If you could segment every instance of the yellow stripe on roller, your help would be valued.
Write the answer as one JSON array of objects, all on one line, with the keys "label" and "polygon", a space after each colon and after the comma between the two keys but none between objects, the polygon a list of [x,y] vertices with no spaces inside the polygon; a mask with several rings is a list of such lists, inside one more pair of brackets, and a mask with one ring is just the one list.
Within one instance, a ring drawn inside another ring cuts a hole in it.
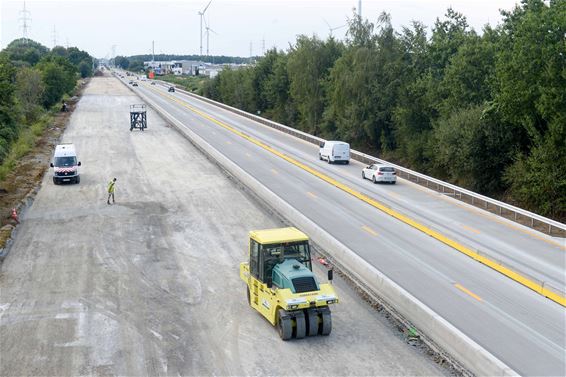
[{"label": "yellow stripe on roller", "polygon": [[284,154],[264,143],[238,130],[233,127],[218,120],[205,113],[170,95],[162,93],[156,89],[149,87],[158,94],[175,102],[206,119],[235,134],[311,174],[347,193],[378,209],[383,212],[422,232],[485,265],[561,305],[566,307],[566,297],[559,294],[548,289],[542,285],[484,256],[479,254],[471,249],[416,221],[355,190],[340,182]]}]

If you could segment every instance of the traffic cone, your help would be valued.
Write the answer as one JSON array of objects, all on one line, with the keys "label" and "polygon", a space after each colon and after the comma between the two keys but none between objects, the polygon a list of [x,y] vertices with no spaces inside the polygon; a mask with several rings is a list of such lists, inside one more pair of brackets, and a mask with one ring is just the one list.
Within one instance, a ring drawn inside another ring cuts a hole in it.
[{"label": "traffic cone", "polygon": [[18,214],[17,213],[16,208],[12,208],[11,218],[18,224],[20,223],[18,218]]}]

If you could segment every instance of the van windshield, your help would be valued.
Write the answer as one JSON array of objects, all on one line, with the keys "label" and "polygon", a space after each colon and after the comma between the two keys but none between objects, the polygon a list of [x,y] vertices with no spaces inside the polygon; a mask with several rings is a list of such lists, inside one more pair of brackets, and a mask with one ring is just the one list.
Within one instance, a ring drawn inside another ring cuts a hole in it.
[{"label": "van windshield", "polygon": [[76,157],[72,156],[67,156],[63,157],[55,157],[54,162],[54,166],[58,167],[62,167],[75,166],[76,164]]}]

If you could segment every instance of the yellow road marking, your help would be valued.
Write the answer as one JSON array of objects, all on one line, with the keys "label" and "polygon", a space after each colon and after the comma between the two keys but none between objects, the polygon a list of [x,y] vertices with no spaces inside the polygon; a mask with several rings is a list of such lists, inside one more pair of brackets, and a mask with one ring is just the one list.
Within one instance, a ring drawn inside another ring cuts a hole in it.
[{"label": "yellow road marking", "polygon": [[430,228],[392,209],[362,193],[359,192],[336,180],[310,167],[250,136],[228,125],[176,98],[154,90],[158,94],[175,102],[206,119],[231,132],[247,140],[253,144],[277,156],[326,182],[347,193],[361,200],[377,209],[428,235],[456,250],[487,266],[521,284],[546,297],[566,307],[566,297],[556,293],[536,282],[486,257]]},{"label": "yellow road marking", "polygon": [[461,224],[461,227],[471,232],[476,234],[480,234],[481,232],[478,230],[474,228]]},{"label": "yellow road marking", "polygon": [[271,169],[271,172],[276,175],[279,173],[274,169]]},{"label": "yellow road marking", "polygon": [[482,301],[484,301],[480,297],[472,292],[461,285],[457,283],[454,286],[458,289],[474,298],[475,299],[481,302]]},{"label": "yellow road marking", "polygon": [[495,215],[472,205],[466,205],[459,203],[457,199],[453,200],[439,192],[430,192],[431,189],[428,189],[413,182],[410,182],[417,186],[415,187],[427,195],[435,197],[450,203],[451,204],[459,207],[469,212],[479,215],[492,221],[505,226],[511,229],[519,231],[532,237],[549,244],[560,247],[559,249],[566,251],[566,243],[560,243],[550,239],[541,236],[534,232],[509,222],[498,219]]},{"label": "yellow road marking", "polygon": [[313,193],[311,192],[307,192],[307,196],[308,195],[313,198],[314,198],[318,197]]},{"label": "yellow road marking", "polygon": [[374,236],[378,236],[378,233],[369,227],[365,225],[361,227],[363,228],[362,229],[368,233]]}]

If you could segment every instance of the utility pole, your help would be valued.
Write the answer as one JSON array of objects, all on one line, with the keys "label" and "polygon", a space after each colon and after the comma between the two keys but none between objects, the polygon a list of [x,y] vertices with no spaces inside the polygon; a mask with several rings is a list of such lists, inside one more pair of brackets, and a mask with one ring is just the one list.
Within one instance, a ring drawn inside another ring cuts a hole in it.
[{"label": "utility pole", "polygon": [[154,61],[154,39],[152,42],[152,64]]},{"label": "utility pole", "polygon": [[359,0],[358,3],[358,14],[361,20],[362,16],[362,0]]},{"label": "utility pole", "polygon": [[22,24],[21,26],[22,30],[22,37],[26,42],[28,38],[28,31],[30,27],[29,24],[31,21],[31,16],[30,18],[31,13],[26,9],[26,2],[24,1],[23,9],[20,12],[20,17],[19,19]]},{"label": "utility pole", "polygon": [[250,65],[252,61],[252,59],[253,45],[253,41],[250,41],[250,48],[249,55]]},{"label": "utility pole", "polygon": [[56,27],[54,24],[53,29],[52,35],[53,39],[53,47],[56,47],[57,45],[57,40]]},{"label": "utility pole", "polygon": [[111,66],[114,67],[115,67],[115,63],[116,49],[116,45],[112,45],[111,50]]},{"label": "utility pole", "polygon": [[263,36],[262,43],[262,55],[265,55],[265,39]]}]

